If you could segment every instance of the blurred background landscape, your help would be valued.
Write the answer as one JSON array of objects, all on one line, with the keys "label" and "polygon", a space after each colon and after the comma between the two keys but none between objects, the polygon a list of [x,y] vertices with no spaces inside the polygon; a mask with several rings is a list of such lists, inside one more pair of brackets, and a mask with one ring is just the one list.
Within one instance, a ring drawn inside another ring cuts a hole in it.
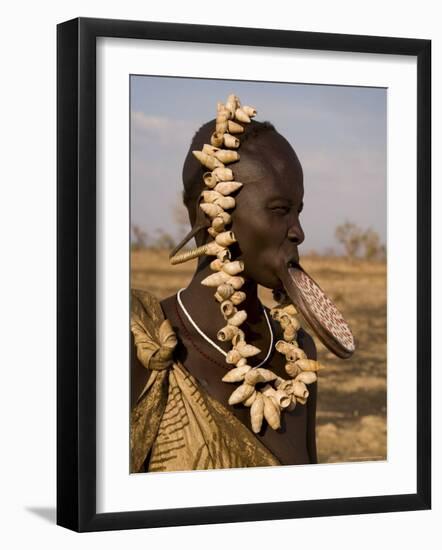
[{"label": "blurred background landscape", "polygon": [[[202,124],[215,116],[216,101],[224,101],[229,93],[236,93],[243,103],[258,107],[257,120],[270,120],[294,147],[303,166],[305,191],[305,206],[301,219],[306,238],[300,249],[301,264],[336,304],[352,328],[357,344],[357,350],[351,359],[343,360],[335,357],[316,339],[318,358],[326,367],[320,374],[318,385],[317,438],[319,463],[387,459],[386,358],[386,256],[386,89],[273,83],[218,81],[162,77],[131,76],[131,283],[133,288],[147,289],[161,299],[188,285],[195,268],[195,261],[172,267],[168,259],[169,252],[189,230],[187,215],[181,200],[181,168],[193,135]],[[263,303],[272,306],[271,292],[263,288],[259,292]]]}]

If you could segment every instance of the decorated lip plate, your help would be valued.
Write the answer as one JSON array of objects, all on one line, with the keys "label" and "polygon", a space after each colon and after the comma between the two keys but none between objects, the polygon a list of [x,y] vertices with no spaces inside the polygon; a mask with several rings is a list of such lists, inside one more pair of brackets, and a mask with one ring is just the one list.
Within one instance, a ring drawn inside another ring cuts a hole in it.
[{"label": "decorated lip plate", "polygon": [[348,358],[354,353],[355,349],[354,337],[348,324],[336,306],[313,279],[297,264],[288,267],[288,276],[283,283],[286,291],[294,303],[299,309],[318,337],[327,348],[340,358]]}]

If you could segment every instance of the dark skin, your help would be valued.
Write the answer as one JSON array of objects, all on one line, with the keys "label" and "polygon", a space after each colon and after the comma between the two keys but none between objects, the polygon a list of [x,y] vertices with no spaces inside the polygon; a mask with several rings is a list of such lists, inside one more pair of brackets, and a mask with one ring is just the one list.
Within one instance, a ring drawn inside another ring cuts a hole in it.
[{"label": "dark skin", "polygon": [[[303,205],[303,173],[298,158],[289,143],[274,130],[257,135],[240,149],[241,161],[231,165],[236,179],[244,184],[235,196],[236,205],[232,213],[232,229],[238,241],[231,249],[233,256],[244,261],[245,269],[242,274],[247,281],[241,290],[248,296],[239,308],[247,311],[247,321],[241,326],[247,342],[261,349],[261,353],[248,361],[252,367],[265,358],[270,344],[270,333],[257,292],[257,284],[273,289],[281,287],[281,273],[290,261],[299,261],[298,246],[305,240],[299,218]],[[250,409],[241,404],[232,406],[228,404],[229,397],[238,384],[223,383],[222,378],[231,367],[225,361],[224,356],[201,337],[178,306],[175,294],[161,302],[164,314],[170,320],[179,340],[176,357],[211,396],[220,402],[250,429]],[[310,395],[306,405],[298,404],[293,411],[284,411],[281,416],[281,428],[274,432],[264,421],[261,431],[255,436],[284,464],[303,464],[317,461],[315,435],[316,383],[309,386]],[[203,257],[200,261],[192,281],[181,294],[182,302],[194,321],[207,336],[227,352],[232,347],[230,342],[219,342],[216,337],[217,331],[226,323],[213,296],[215,289],[201,285],[201,280],[213,273],[209,265],[212,258]],[[283,378],[288,378],[284,368],[286,358],[274,350],[265,367],[270,369]],[[316,350],[312,337],[300,329],[297,342],[309,358],[316,359]],[[279,324],[271,321],[275,340],[283,338]],[[146,375],[142,378],[139,365],[134,385],[141,389]],[[206,238],[206,231],[202,231],[199,241]]]}]

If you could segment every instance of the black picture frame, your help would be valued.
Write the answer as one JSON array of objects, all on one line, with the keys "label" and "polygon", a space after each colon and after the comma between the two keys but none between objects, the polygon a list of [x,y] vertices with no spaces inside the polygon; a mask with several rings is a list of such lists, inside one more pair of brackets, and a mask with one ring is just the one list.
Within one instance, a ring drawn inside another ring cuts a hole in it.
[{"label": "black picture frame", "polygon": [[[57,186],[57,416],[57,524],[78,532],[280,519],[429,509],[431,505],[431,248],[431,171],[431,40],[350,35],[263,29],[117,20],[78,18],[57,25]],[[417,301],[417,493],[367,497],[200,507],[108,513],[96,513],[96,239],[96,37],[108,37],[286,48],[415,56],[417,60]]]}]

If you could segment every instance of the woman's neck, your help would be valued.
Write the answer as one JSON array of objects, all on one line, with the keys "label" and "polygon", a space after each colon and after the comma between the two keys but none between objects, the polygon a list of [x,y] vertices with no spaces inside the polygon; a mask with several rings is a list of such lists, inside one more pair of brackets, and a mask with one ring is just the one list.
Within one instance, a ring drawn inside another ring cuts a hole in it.
[{"label": "woman's neck", "polygon": [[[197,269],[191,281],[185,290],[181,294],[181,299],[186,309],[194,321],[203,332],[210,338],[216,341],[216,334],[226,323],[220,311],[220,305],[214,297],[216,289],[212,287],[208,287],[201,284],[202,280],[213,273],[210,264],[211,259],[204,258],[199,264]],[[262,320],[263,314],[262,306],[258,297],[257,288],[257,284],[247,279],[241,290],[246,294],[246,298],[237,308],[247,312],[247,320],[245,324],[257,324]],[[230,345],[225,347],[230,350]],[[242,326],[241,329],[247,328]]]}]

